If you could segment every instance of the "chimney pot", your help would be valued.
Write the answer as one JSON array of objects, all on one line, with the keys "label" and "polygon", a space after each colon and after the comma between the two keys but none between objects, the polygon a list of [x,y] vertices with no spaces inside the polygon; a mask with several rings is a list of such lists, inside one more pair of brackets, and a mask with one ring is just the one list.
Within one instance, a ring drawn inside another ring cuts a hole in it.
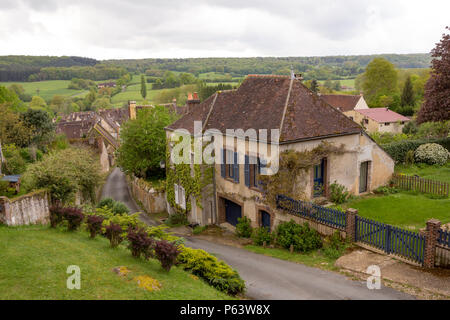
[{"label": "chimney pot", "polygon": [[193,98],[192,93],[188,93],[188,100],[193,100]]},{"label": "chimney pot", "polygon": [[198,93],[196,92],[194,92],[193,97],[194,100],[199,100],[198,97]]}]

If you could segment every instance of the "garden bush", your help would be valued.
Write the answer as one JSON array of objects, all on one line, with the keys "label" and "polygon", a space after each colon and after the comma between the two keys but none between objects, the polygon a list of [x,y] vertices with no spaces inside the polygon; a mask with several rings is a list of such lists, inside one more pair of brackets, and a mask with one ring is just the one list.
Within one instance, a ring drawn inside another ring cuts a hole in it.
[{"label": "garden bush", "polygon": [[342,239],[339,231],[335,231],[330,237],[326,238],[324,247],[322,251],[324,255],[332,259],[338,259],[344,252],[346,248],[346,244],[344,240]]},{"label": "garden bush", "polygon": [[84,217],[84,216],[81,209],[74,207],[67,207],[63,209],[64,211],[64,217],[68,222],[68,230],[70,231],[74,231],[78,229],[83,221]]},{"label": "garden bush", "polygon": [[214,256],[201,249],[193,249],[188,247],[180,246],[181,252],[178,258],[179,262],[183,268],[202,278],[212,286],[221,291],[233,295],[245,292],[245,283],[239,275],[237,271],[234,270],[228,265]]},{"label": "garden bush", "polygon": [[341,204],[347,201],[348,198],[350,194],[349,193],[346,189],[347,188],[343,185],[338,184],[337,181],[333,181],[335,182],[330,185],[330,200],[335,203],[337,204]]},{"label": "garden bush", "polygon": [[407,165],[411,165],[415,163],[414,151],[412,150],[410,150],[406,153],[405,158],[405,164]]},{"label": "garden bush", "polygon": [[424,163],[432,165],[436,164],[440,165],[444,165],[448,161],[449,157],[449,152],[445,148],[438,144],[432,143],[430,144],[426,144],[419,146],[416,150],[414,154],[415,160],[417,162]]},{"label": "garden bush", "polygon": [[109,198],[104,198],[98,203],[97,208],[102,208],[106,207],[110,209],[114,206],[115,200],[112,200],[114,199],[107,197]]},{"label": "garden bush", "polygon": [[308,252],[318,248],[322,247],[322,240],[318,232],[310,228],[306,222],[303,226],[294,222],[292,219],[290,222],[283,222],[279,224],[276,230],[277,240],[277,244],[287,249],[289,249],[292,244],[295,251],[304,252]]},{"label": "garden bush", "polygon": [[247,217],[245,216],[241,218],[238,218],[238,222],[236,226],[236,235],[239,237],[246,238],[250,238],[252,234],[251,220]]},{"label": "garden bush", "polygon": [[52,205],[49,209],[50,214],[49,219],[50,217],[50,225],[52,228],[56,228],[63,220],[64,216],[64,208],[62,207],[58,204],[54,205]]},{"label": "garden bush", "polygon": [[130,228],[127,234],[127,238],[129,242],[128,248],[132,251],[132,256],[138,258],[143,254],[145,258],[153,257],[152,251],[154,243],[153,239],[150,238],[145,230],[141,228]]},{"label": "garden bush", "polygon": [[394,194],[399,192],[399,190],[393,187],[385,186],[381,186],[379,187],[373,191],[376,194],[381,194],[385,195]]},{"label": "garden bush", "polygon": [[448,150],[450,150],[450,137],[446,137],[448,138],[425,140],[406,140],[382,145],[382,148],[393,158],[396,163],[404,163],[407,152],[411,150],[415,151],[418,147],[424,144],[431,143],[436,143],[442,146]]},{"label": "garden bush", "polygon": [[167,271],[170,271],[171,267],[176,263],[178,255],[179,255],[180,251],[178,247],[174,244],[168,241],[164,240],[161,240],[156,242],[155,247],[155,255],[160,262],[163,269]]},{"label": "garden bush", "polygon": [[104,218],[100,216],[94,215],[89,215],[86,220],[87,226],[88,231],[90,232],[90,236],[91,238],[95,238],[97,234],[101,233],[102,228],[102,224],[104,220]]},{"label": "garden bush", "polygon": [[106,208],[110,209],[113,214],[128,214],[129,210],[127,206],[123,203],[119,201],[116,201],[111,198],[104,198],[98,203],[97,208]]},{"label": "garden bush", "polygon": [[111,247],[115,248],[116,247],[123,241],[123,237],[122,235],[123,231],[121,226],[119,224],[113,223],[112,222],[108,225],[107,225],[105,229],[106,229],[105,234],[108,239],[109,239]]},{"label": "garden bush", "polygon": [[273,236],[269,231],[267,227],[259,227],[261,228],[257,228],[254,230],[252,238],[253,238],[254,244],[261,246],[262,245],[263,245],[265,241],[267,245],[271,244],[273,240]]},{"label": "garden bush", "polygon": [[186,214],[182,213],[173,213],[175,214],[170,214],[165,223],[166,224],[170,226],[177,226],[182,225],[186,225],[190,222],[188,222]]}]

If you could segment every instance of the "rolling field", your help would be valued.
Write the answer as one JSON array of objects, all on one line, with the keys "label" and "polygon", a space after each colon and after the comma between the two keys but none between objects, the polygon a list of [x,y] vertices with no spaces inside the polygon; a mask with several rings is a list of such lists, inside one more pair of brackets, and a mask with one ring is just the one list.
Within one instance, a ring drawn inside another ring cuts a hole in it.
[{"label": "rolling field", "polygon": [[24,89],[26,94],[33,96],[40,95],[44,100],[48,101],[52,99],[54,95],[83,97],[89,92],[85,90],[77,90],[67,89],[70,82],[69,80],[50,80],[52,81],[28,82],[0,82],[0,85],[8,87],[12,84],[20,84]]},{"label": "rolling field", "polygon": [[[343,80],[339,80],[341,85],[342,86],[346,86],[350,88],[355,88],[355,79],[347,79]],[[325,80],[320,80],[318,81],[320,84],[324,84],[325,82]],[[332,80],[333,82],[337,80]]]}]

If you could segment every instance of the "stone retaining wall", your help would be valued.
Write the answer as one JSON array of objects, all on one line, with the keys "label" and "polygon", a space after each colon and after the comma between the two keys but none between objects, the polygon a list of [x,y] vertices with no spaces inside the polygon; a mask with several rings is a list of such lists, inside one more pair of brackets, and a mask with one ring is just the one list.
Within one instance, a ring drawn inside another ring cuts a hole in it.
[{"label": "stone retaining wall", "polygon": [[6,197],[0,197],[0,222],[9,226],[14,226],[43,223],[44,224],[49,222],[49,196],[45,190],[40,190],[11,200]]},{"label": "stone retaining wall", "polygon": [[127,176],[127,181],[130,188],[130,191],[135,200],[139,202],[139,204],[143,206],[147,213],[158,213],[162,212],[167,211],[167,208],[165,196],[165,192],[156,190],[143,180],[135,177],[131,177],[131,178]]}]

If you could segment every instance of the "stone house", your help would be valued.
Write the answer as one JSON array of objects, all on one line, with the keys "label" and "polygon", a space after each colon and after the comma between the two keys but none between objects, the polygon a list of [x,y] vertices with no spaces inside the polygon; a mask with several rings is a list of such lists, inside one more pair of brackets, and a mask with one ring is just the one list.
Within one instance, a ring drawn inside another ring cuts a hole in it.
[{"label": "stone house", "polygon": [[372,133],[376,132],[385,133],[391,133],[395,134],[402,133],[403,128],[410,119],[387,108],[373,108],[367,109],[355,110],[353,120],[363,126],[367,132]]},{"label": "stone house", "polygon": [[362,94],[360,95],[354,95],[332,94],[321,94],[320,97],[326,102],[343,113],[351,119],[354,120],[354,114],[356,110],[360,110],[369,109],[369,107],[366,102]]},{"label": "stone house", "polygon": [[[211,191],[202,193],[201,205],[191,199],[181,181],[168,186],[166,192],[174,192],[176,205],[186,208],[186,201],[191,200],[192,207],[187,213],[189,221],[203,225],[213,223],[229,223],[235,226],[238,217],[246,216],[250,218],[254,226],[265,226],[272,227],[282,221],[292,218],[270,206],[264,200],[261,187],[258,182],[258,178],[264,168],[269,166],[283,151],[292,150],[300,152],[312,150],[324,142],[336,146],[342,146],[346,149],[341,154],[332,154],[326,157],[300,175],[292,178],[292,183],[303,190],[305,201],[329,196],[329,187],[335,180],[353,194],[364,194],[388,182],[394,170],[394,160],[372,140],[359,125],[331,106],[322,98],[310,91],[297,76],[248,75],[238,89],[218,92],[202,102],[193,103],[188,113],[167,127],[166,132],[169,139],[177,129],[183,129],[193,136],[195,127],[193,121],[201,121],[203,134],[213,129],[225,135],[220,157],[227,159],[235,159],[234,164],[215,164],[211,184],[206,187]],[[256,140],[237,134],[231,136],[227,129],[248,131],[266,129],[271,132],[271,137],[263,138],[260,134]],[[274,129],[279,131],[279,153],[271,150],[274,145],[272,137]],[[169,213],[175,211],[174,205],[168,202]],[[266,159],[261,155],[260,150],[268,150]],[[238,148],[239,142],[245,146],[244,150]],[[256,144],[258,153],[250,146]],[[174,146],[169,143],[169,153]],[[243,157],[244,161],[235,161]],[[174,165],[169,163],[168,168]]]}]

